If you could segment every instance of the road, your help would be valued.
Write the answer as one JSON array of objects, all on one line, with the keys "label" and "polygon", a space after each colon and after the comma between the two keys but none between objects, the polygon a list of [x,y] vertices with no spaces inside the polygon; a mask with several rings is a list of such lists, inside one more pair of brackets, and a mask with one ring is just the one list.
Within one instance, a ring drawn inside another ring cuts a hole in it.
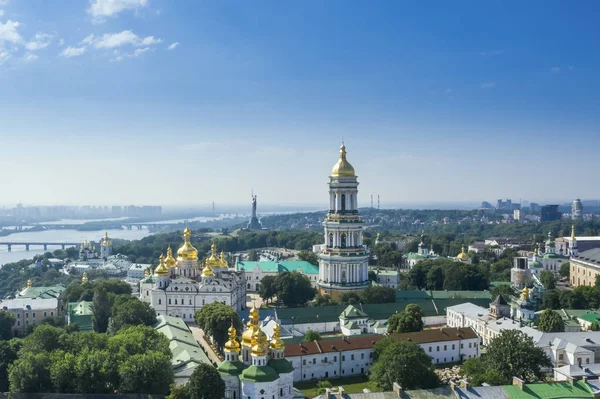
[{"label": "road", "polygon": [[220,359],[211,346],[204,338],[204,331],[195,325],[190,325],[188,324],[193,336],[196,340],[205,350],[209,358],[214,364],[218,364],[224,360]]}]

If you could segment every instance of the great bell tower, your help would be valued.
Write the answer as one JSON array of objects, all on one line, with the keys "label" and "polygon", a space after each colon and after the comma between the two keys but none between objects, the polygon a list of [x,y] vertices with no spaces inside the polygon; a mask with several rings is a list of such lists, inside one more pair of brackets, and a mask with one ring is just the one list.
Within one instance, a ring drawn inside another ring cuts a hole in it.
[{"label": "great bell tower", "polygon": [[363,244],[363,227],[358,210],[358,183],[354,168],[347,160],[346,146],[342,144],[340,151],[340,158],[333,168],[330,176],[329,187],[329,210],[323,223],[325,244],[320,247],[319,256],[319,279],[318,284],[320,293],[329,295],[333,298],[338,298],[342,293],[359,291],[369,286],[368,273],[368,253]]}]

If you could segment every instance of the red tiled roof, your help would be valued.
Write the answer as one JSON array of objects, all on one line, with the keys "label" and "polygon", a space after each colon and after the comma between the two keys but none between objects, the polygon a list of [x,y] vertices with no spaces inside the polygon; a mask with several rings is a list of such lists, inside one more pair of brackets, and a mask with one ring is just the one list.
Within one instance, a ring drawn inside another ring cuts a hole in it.
[{"label": "red tiled roof", "polygon": [[[291,344],[286,344],[284,353],[286,357],[290,357],[334,352],[366,349],[374,347],[376,342],[387,337],[383,335],[369,335],[367,336],[351,336],[336,340],[318,341],[306,342]],[[470,328],[443,328],[441,329],[426,330],[418,332],[398,334],[390,334],[391,338],[398,341],[408,341],[417,344],[436,342],[452,341],[466,339],[477,338],[477,334]]]}]

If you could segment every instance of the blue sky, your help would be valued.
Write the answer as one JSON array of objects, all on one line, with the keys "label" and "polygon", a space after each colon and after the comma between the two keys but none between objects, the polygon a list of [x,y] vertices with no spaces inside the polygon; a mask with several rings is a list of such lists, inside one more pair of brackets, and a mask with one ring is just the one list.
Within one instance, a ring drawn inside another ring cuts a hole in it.
[{"label": "blue sky", "polygon": [[235,1],[93,0],[88,1],[0,0],[0,136],[2,143],[3,194],[0,203],[126,204],[130,203],[193,204],[246,202],[252,187],[265,203],[327,204],[327,176],[338,155],[339,144],[344,139],[361,184],[362,206],[367,204],[370,193],[380,193],[383,204],[492,200],[504,197],[541,201],[600,198],[596,174],[600,135],[600,41],[600,4],[594,1],[463,2]]}]

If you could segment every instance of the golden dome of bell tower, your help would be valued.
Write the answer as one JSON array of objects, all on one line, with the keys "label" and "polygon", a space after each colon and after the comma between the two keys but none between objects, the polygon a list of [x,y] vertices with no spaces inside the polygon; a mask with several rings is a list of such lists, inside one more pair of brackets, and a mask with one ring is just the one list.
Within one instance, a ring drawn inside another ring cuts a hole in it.
[{"label": "golden dome of bell tower", "polygon": [[186,227],[183,234],[184,238],[184,244],[178,249],[177,254],[178,256],[177,261],[184,260],[198,260],[198,252],[196,248],[192,246],[191,241],[191,231]]},{"label": "golden dome of bell tower", "polygon": [[330,176],[355,176],[355,171],[352,165],[347,161],[346,148],[342,142],[340,149],[340,158],[333,168]]},{"label": "golden dome of bell tower", "polygon": [[226,342],[224,351],[226,352],[235,353],[239,353],[240,349],[240,345],[237,340],[236,338],[236,334],[237,332],[233,324],[233,320],[232,319],[231,324],[231,325],[228,331],[229,340]]},{"label": "golden dome of bell tower", "polygon": [[177,262],[173,256],[173,253],[170,244],[167,250],[167,255],[165,259],[165,263],[168,268],[171,269],[175,268],[177,266]]}]

